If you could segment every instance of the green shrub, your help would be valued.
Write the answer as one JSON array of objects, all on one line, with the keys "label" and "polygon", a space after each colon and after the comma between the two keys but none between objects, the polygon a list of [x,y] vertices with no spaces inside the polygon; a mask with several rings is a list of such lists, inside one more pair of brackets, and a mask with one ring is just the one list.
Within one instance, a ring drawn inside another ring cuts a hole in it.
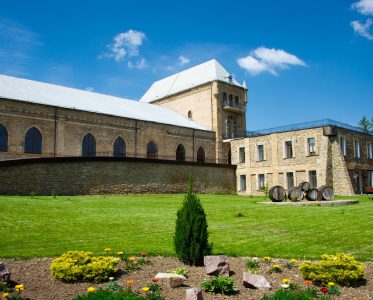
[{"label": "green shrub", "polygon": [[335,255],[322,255],[321,260],[315,263],[309,262],[305,262],[300,266],[300,270],[304,278],[312,280],[317,283],[326,285],[329,282],[334,282],[340,285],[345,286],[350,286],[359,283],[362,279],[364,275],[365,269],[364,264],[355,260],[353,256],[346,254],[340,253]]},{"label": "green shrub", "polygon": [[201,285],[202,286],[200,287],[209,292],[227,294],[232,294],[238,291],[237,287],[234,283],[234,279],[229,277],[222,276],[218,276],[211,279],[205,279]]},{"label": "green shrub", "polygon": [[265,295],[260,299],[263,300],[305,300],[322,299],[326,300],[331,298],[327,296],[322,296],[318,294],[317,290],[313,288],[310,289],[303,290],[291,289],[278,289],[271,295]]},{"label": "green shrub", "polygon": [[204,256],[210,254],[212,246],[208,244],[208,237],[206,215],[198,197],[192,192],[192,177],[190,174],[188,182],[188,191],[183,202],[183,206],[178,210],[177,215],[176,225],[174,239],[174,243],[176,255],[179,259],[179,260],[185,264],[198,266],[203,265],[203,260]]},{"label": "green shrub", "polygon": [[97,282],[106,280],[118,270],[117,266],[120,260],[121,259],[110,256],[93,256],[92,252],[76,251],[70,251],[53,260],[50,266],[51,272],[54,277],[63,281],[69,282],[80,281],[92,281]]},{"label": "green shrub", "polygon": [[256,273],[259,271],[259,267],[260,267],[258,262],[254,260],[248,260],[245,264],[245,265],[251,272],[255,274]]}]

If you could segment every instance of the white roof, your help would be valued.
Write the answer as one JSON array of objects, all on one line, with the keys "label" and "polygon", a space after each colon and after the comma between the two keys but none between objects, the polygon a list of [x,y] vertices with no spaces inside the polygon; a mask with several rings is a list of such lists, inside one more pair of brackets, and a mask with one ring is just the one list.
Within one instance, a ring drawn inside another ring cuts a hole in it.
[{"label": "white roof", "polygon": [[[180,92],[212,81],[221,81],[229,83],[229,78],[230,74],[223,68],[219,62],[214,59],[211,60],[178,73],[153,83],[152,85],[139,101],[144,102],[151,102]],[[241,86],[233,77],[231,84]]]},{"label": "white roof", "polygon": [[46,105],[79,110],[110,115],[140,120],[191,128],[203,130],[208,130],[208,129],[196,123],[191,121],[167,107],[135,101],[117,97],[90,92],[46,83],[23,79],[2,75],[0,75],[0,98],[16,100]]}]

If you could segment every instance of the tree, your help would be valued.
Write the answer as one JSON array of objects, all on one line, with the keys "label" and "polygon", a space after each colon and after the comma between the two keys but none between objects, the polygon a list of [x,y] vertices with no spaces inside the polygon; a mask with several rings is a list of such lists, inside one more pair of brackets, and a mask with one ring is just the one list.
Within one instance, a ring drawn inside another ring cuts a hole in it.
[{"label": "tree", "polygon": [[193,180],[191,175],[189,175],[188,182],[188,189],[184,199],[182,207],[178,210],[175,230],[174,243],[176,255],[179,259],[179,260],[185,264],[199,266],[203,265],[204,256],[210,254],[212,249],[212,244],[208,244],[208,236],[206,215],[198,197],[193,192]]},{"label": "tree", "polygon": [[365,133],[370,133],[372,128],[373,128],[373,119],[372,117],[370,122],[364,115],[360,121],[359,120],[359,125]]}]

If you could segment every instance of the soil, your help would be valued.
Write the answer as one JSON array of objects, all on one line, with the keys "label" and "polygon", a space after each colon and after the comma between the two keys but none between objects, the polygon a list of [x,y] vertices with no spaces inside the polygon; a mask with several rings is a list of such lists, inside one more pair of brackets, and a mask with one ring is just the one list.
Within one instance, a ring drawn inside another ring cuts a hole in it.
[{"label": "soil", "polygon": [[[76,295],[85,293],[88,286],[92,286],[97,288],[105,286],[105,284],[78,283],[72,284],[64,283],[52,277],[49,268],[52,258],[40,258],[42,259],[18,260],[9,259],[3,260],[6,266],[11,272],[11,278],[14,284],[24,284],[25,288],[23,296],[32,300],[68,300],[73,299]],[[132,288],[138,290],[150,283],[151,279],[158,273],[177,268],[184,267],[190,272],[185,286],[177,288],[162,287],[162,294],[166,300],[184,300],[186,289],[193,287],[199,287],[201,283],[206,277],[203,267],[192,267],[184,265],[174,258],[162,257],[149,257],[151,265],[143,265],[141,269],[136,271],[118,276],[115,280],[120,284],[125,286],[128,279],[136,280]],[[304,286],[303,280],[297,268],[290,269],[283,268],[284,274],[269,274],[269,264],[261,263],[259,274],[264,275],[273,286],[272,290],[258,290],[246,288],[242,285],[242,273],[246,271],[245,264],[248,258],[230,258],[230,264],[231,276],[234,278],[239,290],[237,294],[228,296],[203,292],[203,296],[205,300],[218,299],[246,300],[255,299],[260,299],[263,294],[268,294],[274,291],[276,287],[279,287],[283,278],[289,278],[294,283]],[[365,283],[358,287],[345,287],[341,288],[341,295],[334,298],[336,299],[353,300],[364,300],[373,299],[373,263],[365,263],[366,267]],[[273,260],[273,263],[286,264],[288,260]]]}]

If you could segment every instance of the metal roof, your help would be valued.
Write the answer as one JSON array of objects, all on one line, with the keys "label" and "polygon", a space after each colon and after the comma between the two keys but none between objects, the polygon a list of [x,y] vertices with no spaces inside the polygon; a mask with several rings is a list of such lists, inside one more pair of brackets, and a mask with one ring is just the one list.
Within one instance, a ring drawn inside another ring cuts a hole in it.
[{"label": "metal roof", "polygon": [[225,70],[219,62],[214,59],[208,61],[170,76],[155,82],[152,85],[139,101],[144,102],[152,102],[157,100],[201,85],[213,81],[221,81],[245,88],[238,83],[233,77],[230,82],[229,78],[232,74]]},{"label": "metal roof", "polygon": [[0,98],[15,100],[46,105],[97,113],[140,120],[172,125],[209,131],[209,129],[189,120],[185,117],[169,108],[163,106],[155,105],[127,99],[71,88],[40,82],[8,76],[0,75]]}]

